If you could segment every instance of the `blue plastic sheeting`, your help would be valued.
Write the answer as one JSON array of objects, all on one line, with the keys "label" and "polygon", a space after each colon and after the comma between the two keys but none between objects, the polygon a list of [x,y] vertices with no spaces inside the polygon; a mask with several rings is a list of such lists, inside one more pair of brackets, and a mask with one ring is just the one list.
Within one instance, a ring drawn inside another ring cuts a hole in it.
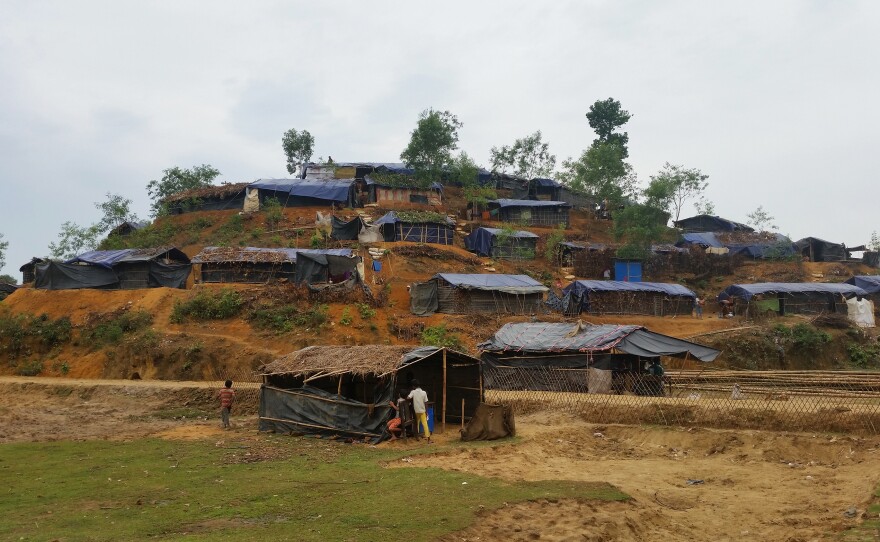
[{"label": "blue plastic sheeting", "polygon": [[675,227],[682,229],[699,232],[728,232],[739,231],[752,232],[755,230],[747,225],[716,216],[708,215],[698,215],[696,216],[683,219],[674,222]]},{"label": "blue plastic sheeting", "polygon": [[[374,179],[369,175],[364,177],[364,182],[368,185],[385,186],[390,186],[388,185],[383,185],[381,182]],[[430,186],[430,190],[435,190],[441,192],[443,191],[443,187],[440,183],[432,182]],[[414,185],[409,186],[401,186],[401,188],[406,188],[417,189],[421,187]]]},{"label": "blue plastic sheeting", "polygon": [[491,255],[491,250],[494,245],[493,241],[495,237],[503,233],[507,236],[520,239],[531,238],[536,238],[539,236],[527,231],[504,232],[501,229],[480,227],[474,230],[464,238],[465,248],[470,251],[485,256]]},{"label": "blue plastic sheeting", "polygon": [[561,184],[559,182],[552,179],[542,178],[535,178],[530,181],[538,186],[545,187],[561,187]]},{"label": "blue plastic sheeting", "polygon": [[688,297],[695,298],[696,294],[689,289],[679,284],[669,283],[636,282],[614,281],[585,280],[577,280],[562,290],[565,293],[574,293],[579,294],[583,292],[602,291],[661,292],[667,295]]},{"label": "blue plastic sheeting", "polygon": [[[390,211],[380,218],[370,224],[374,226],[377,225],[391,224],[395,224],[401,222],[407,222],[399,217],[396,212]],[[442,223],[449,226],[454,226],[455,222],[450,219],[447,216]]]},{"label": "blue plastic sheeting", "polygon": [[840,283],[757,283],[753,284],[737,284],[729,286],[718,297],[724,299],[731,297],[738,297],[748,301],[754,296],[772,293],[796,294],[823,293],[841,295],[847,298],[856,297],[863,297],[868,294],[865,290],[852,284]]},{"label": "blue plastic sheeting", "polygon": [[432,278],[440,278],[457,288],[498,291],[517,294],[536,293],[548,292],[548,288],[526,275],[490,274],[465,274],[439,273]]},{"label": "blue plastic sheeting", "polygon": [[354,180],[350,179],[316,180],[290,178],[288,179],[260,179],[250,184],[249,188],[256,188],[261,190],[285,193],[295,197],[306,197],[347,203],[350,199],[350,194]]},{"label": "blue plastic sheeting", "polygon": [[846,283],[859,287],[866,291],[869,294],[874,294],[880,292],[880,276],[876,275],[864,275],[853,277],[847,280]]},{"label": "blue plastic sheeting", "polygon": [[785,236],[781,234],[775,234],[775,241],[766,241],[746,243],[723,243],[713,232],[705,232],[701,233],[685,233],[676,245],[695,244],[703,247],[728,248],[730,255],[742,254],[754,258],[764,258],[767,254],[776,257],[786,257],[796,254],[796,249],[792,242]]},{"label": "blue plastic sheeting", "polygon": [[508,323],[498,330],[492,339],[478,345],[481,350],[491,352],[548,353],[579,352],[608,352],[612,350],[643,357],[673,356],[678,357],[688,356],[706,362],[713,361],[721,352],[705,346],[649,331],[641,326],[608,324],[600,325],[536,322],[538,323]]},{"label": "blue plastic sheeting", "polygon": [[210,247],[204,247],[200,253],[193,257],[192,262],[198,264],[204,263],[255,262],[262,261],[259,255],[267,253],[284,255],[284,261],[296,262],[298,253],[316,255],[328,255],[348,257],[352,256],[352,250],[347,248],[339,249],[304,249],[257,247]]},{"label": "blue plastic sheeting", "polygon": [[505,199],[498,199],[487,202],[491,205],[496,205],[500,208],[513,207],[571,207],[570,203],[559,201],[531,200]]},{"label": "blue plastic sheeting", "polygon": [[157,247],[159,248],[110,250],[102,251],[89,251],[67,261],[64,263],[71,264],[82,263],[104,267],[108,269],[119,263],[144,262],[153,260],[166,253],[173,259],[179,262],[189,263],[189,259],[184,253],[177,249],[172,247]]},{"label": "blue plastic sheeting", "polygon": [[677,244],[695,244],[704,247],[709,247],[720,248],[723,246],[714,233],[708,232],[703,233],[686,233],[682,235],[682,240]]}]

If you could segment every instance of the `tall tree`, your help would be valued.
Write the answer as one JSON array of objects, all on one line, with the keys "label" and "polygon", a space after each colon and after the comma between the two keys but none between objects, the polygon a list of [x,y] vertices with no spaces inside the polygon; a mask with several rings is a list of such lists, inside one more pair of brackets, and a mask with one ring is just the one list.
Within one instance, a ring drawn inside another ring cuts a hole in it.
[{"label": "tall tree", "polygon": [[426,178],[433,181],[439,180],[443,172],[451,166],[453,159],[452,153],[456,150],[459,138],[458,131],[463,125],[456,116],[448,111],[437,111],[433,109],[427,109],[420,114],[416,128],[412,131],[410,141],[399,157],[409,167],[415,169],[417,177]]},{"label": "tall tree", "polygon": [[714,203],[703,196],[698,201],[694,202],[694,207],[698,215],[708,215],[715,216],[715,207]]},{"label": "tall tree", "polygon": [[671,212],[673,220],[677,221],[685,202],[694,199],[702,193],[708,185],[708,175],[704,175],[698,168],[687,169],[683,166],[671,164],[667,162],[658,174],[651,177],[651,181],[644,193],[647,199],[656,206]]},{"label": "tall tree", "polygon": [[103,202],[95,202],[95,207],[102,212],[102,217],[96,226],[103,232],[109,232],[121,224],[127,221],[137,221],[139,217],[131,211],[132,200],[125,198],[120,195],[109,193],[106,194],[107,199]]},{"label": "tall tree", "polygon": [[586,115],[589,124],[598,136],[592,145],[611,144],[617,145],[621,150],[621,160],[628,158],[628,132],[619,133],[615,131],[627,123],[632,116],[629,112],[622,109],[620,102],[609,97],[605,100],[598,100],[590,106],[590,110]]},{"label": "tall tree", "polygon": [[542,141],[542,134],[539,130],[531,134],[516,140],[513,144],[500,147],[492,147],[490,152],[492,169],[500,173],[507,173],[527,179],[552,176],[556,164],[556,156],[550,153],[548,143]]},{"label": "tall tree", "polygon": [[490,200],[497,198],[497,192],[493,186],[484,186],[479,183],[479,174],[480,168],[471,157],[462,151],[452,162],[449,175],[450,180],[455,181],[461,184],[466,200],[473,205],[475,212],[477,206],[484,205]]},{"label": "tall tree", "polygon": [[623,258],[643,259],[649,255],[652,244],[662,240],[667,230],[666,224],[670,215],[663,209],[647,204],[634,204],[614,213],[614,222],[613,233],[615,240],[626,242],[617,250],[617,256]]},{"label": "tall tree", "polygon": [[86,251],[94,250],[97,246],[101,232],[96,224],[88,227],[84,227],[72,222],[68,221],[63,223],[59,238],[57,243],[53,242],[49,244],[50,253],[53,258],[62,259],[67,259],[72,258]]},{"label": "tall tree", "polygon": [[0,232],[0,270],[5,266],[5,253],[9,246],[9,242],[4,240],[4,235]]},{"label": "tall tree", "polygon": [[153,217],[163,214],[167,211],[162,203],[164,199],[174,194],[187,190],[211,186],[214,179],[220,175],[219,171],[210,165],[205,164],[188,169],[175,167],[163,171],[163,177],[159,180],[151,180],[147,186],[148,195],[152,201],[151,208]]},{"label": "tall tree", "polygon": [[628,156],[628,133],[616,131],[631,118],[630,113],[622,109],[620,103],[612,98],[606,100],[597,100],[586,115],[587,119],[597,136],[588,149],[583,152],[578,160],[569,159],[563,162],[563,172],[559,175],[561,179],[574,189],[589,193],[601,199],[607,199],[613,206],[633,196],[637,180],[632,168],[625,160]]},{"label": "tall tree", "polygon": [[314,138],[306,129],[299,132],[292,128],[284,133],[282,139],[282,147],[286,157],[286,166],[289,174],[294,174],[299,164],[309,162],[313,154]]}]

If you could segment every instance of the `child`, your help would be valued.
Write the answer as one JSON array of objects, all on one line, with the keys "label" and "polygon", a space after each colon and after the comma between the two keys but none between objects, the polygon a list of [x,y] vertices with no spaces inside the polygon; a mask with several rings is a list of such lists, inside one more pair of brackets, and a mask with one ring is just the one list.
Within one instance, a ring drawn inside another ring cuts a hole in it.
[{"label": "child", "polygon": [[231,410],[235,397],[235,392],[232,388],[233,382],[230,380],[225,380],[225,387],[220,390],[218,395],[220,400],[221,410],[221,416],[224,430],[230,428],[230,421],[229,421]]},{"label": "child", "polygon": [[404,390],[400,389],[399,392],[399,397],[397,403],[389,401],[390,406],[395,409],[396,416],[391,418],[387,423],[388,430],[391,436],[390,440],[397,440],[402,434],[403,428],[401,427],[407,404],[406,394]]},{"label": "child", "polygon": [[414,379],[412,382],[413,389],[407,397],[413,401],[413,408],[415,415],[416,432],[420,424],[422,426],[428,443],[432,442],[427,416],[426,405],[428,401],[428,397],[426,392],[420,388],[418,381]]}]

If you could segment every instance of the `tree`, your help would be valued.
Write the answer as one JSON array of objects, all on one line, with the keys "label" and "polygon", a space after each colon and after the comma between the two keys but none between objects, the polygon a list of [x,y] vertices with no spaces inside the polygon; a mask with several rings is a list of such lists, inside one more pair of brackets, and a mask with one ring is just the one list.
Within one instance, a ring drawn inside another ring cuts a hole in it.
[{"label": "tree", "polygon": [[671,211],[675,221],[679,220],[681,211],[686,201],[694,199],[703,192],[708,185],[708,175],[704,175],[699,169],[687,169],[680,165],[674,165],[667,162],[658,174],[651,177],[651,181],[644,195],[658,207]]},{"label": "tree", "polygon": [[10,275],[6,274],[2,274],[1,276],[0,274],[0,283],[3,283],[15,285],[18,283],[16,278]]},{"label": "tree", "polygon": [[4,235],[0,232],[0,270],[5,266],[5,253],[9,245],[8,241],[4,241]]},{"label": "tree", "polygon": [[694,202],[694,207],[698,215],[706,215],[715,216],[715,207],[713,202],[702,196],[698,201]]},{"label": "tree", "polygon": [[556,156],[549,152],[549,144],[542,141],[542,132],[538,130],[532,134],[516,140],[512,145],[492,148],[490,152],[492,169],[500,173],[508,173],[522,178],[529,179],[542,177],[546,178],[552,175],[556,165]]},{"label": "tree", "polygon": [[876,230],[872,232],[869,245],[868,246],[869,250],[877,252],[880,252],[880,236]]},{"label": "tree", "polygon": [[747,215],[748,219],[747,224],[754,226],[757,230],[765,232],[771,229],[775,230],[779,228],[772,222],[776,219],[765,211],[761,205],[754,212]]},{"label": "tree", "polygon": [[59,238],[58,243],[50,243],[49,248],[51,256],[58,259],[67,259],[75,257],[83,252],[95,249],[98,243],[98,239],[102,232],[97,224],[87,227],[83,227],[69,221],[63,223]]},{"label": "tree", "polygon": [[488,201],[497,198],[497,191],[492,186],[482,186],[479,182],[479,177],[480,167],[464,152],[460,152],[458,156],[454,159],[450,167],[449,179],[457,182],[461,184],[463,190],[463,194],[467,201],[471,204],[475,212],[477,207],[486,205]]},{"label": "tree", "polygon": [[637,179],[630,165],[621,160],[621,149],[615,144],[601,144],[592,146],[583,152],[578,161],[568,160],[563,162],[564,173],[559,177],[574,190],[591,194],[600,199],[606,199],[613,204],[618,204],[634,195]]},{"label": "tree", "polygon": [[463,125],[456,116],[448,111],[436,111],[432,109],[427,109],[420,114],[416,128],[412,131],[409,143],[400,156],[401,160],[409,167],[414,169],[417,177],[426,178],[432,181],[440,180],[443,171],[452,165],[453,158],[452,153],[456,150],[459,138],[458,131]]},{"label": "tree", "polygon": [[163,214],[167,211],[163,203],[164,199],[170,196],[187,190],[211,186],[214,179],[220,175],[219,171],[210,165],[204,164],[190,169],[175,167],[163,171],[163,177],[159,180],[151,180],[147,186],[147,192],[152,201],[151,207],[152,215],[157,216]]},{"label": "tree", "polygon": [[663,239],[667,231],[666,224],[669,219],[669,214],[663,209],[648,204],[635,204],[615,212],[613,216],[614,227],[613,232],[615,240],[626,242],[617,251],[618,257],[626,258],[643,259],[649,255],[652,244]]},{"label": "tree", "polygon": [[621,160],[628,158],[628,132],[616,133],[615,130],[627,123],[632,116],[629,112],[622,109],[620,102],[609,97],[605,100],[598,100],[590,106],[590,110],[586,115],[589,125],[596,133],[598,137],[594,142],[594,146],[601,144],[614,144],[621,148]]},{"label": "tree", "polygon": [[282,139],[282,147],[286,157],[287,162],[286,166],[289,174],[293,174],[296,170],[299,164],[308,162],[311,158],[313,154],[314,138],[307,130],[298,131],[292,128],[284,133]]},{"label": "tree", "polygon": [[102,212],[102,216],[100,220],[96,225],[102,233],[110,231],[126,221],[138,221],[138,216],[130,211],[132,200],[125,198],[120,195],[108,193],[106,194],[107,200],[103,202],[95,202],[95,207]]}]

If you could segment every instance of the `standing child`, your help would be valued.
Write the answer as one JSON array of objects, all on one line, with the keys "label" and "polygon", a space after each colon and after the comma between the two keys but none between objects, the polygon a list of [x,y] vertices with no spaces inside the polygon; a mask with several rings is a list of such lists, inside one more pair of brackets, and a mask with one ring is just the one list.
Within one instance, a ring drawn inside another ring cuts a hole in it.
[{"label": "standing child", "polygon": [[413,408],[415,415],[415,426],[417,431],[420,424],[423,426],[424,433],[427,438],[428,443],[431,443],[431,435],[427,419],[426,404],[428,397],[426,392],[420,388],[418,381],[414,379],[412,382],[413,389],[407,397],[413,401]]},{"label": "standing child", "polygon": [[695,299],[694,304],[695,312],[697,318],[702,319],[703,315],[703,308],[705,301],[702,297],[698,295]]},{"label": "standing child", "polygon": [[230,418],[231,410],[235,397],[235,392],[232,388],[233,382],[230,380],[225,380],[225,387],[220,390],[218,395],[220,400],[221,412],[221,416],[224,430],[230,428]]}]

